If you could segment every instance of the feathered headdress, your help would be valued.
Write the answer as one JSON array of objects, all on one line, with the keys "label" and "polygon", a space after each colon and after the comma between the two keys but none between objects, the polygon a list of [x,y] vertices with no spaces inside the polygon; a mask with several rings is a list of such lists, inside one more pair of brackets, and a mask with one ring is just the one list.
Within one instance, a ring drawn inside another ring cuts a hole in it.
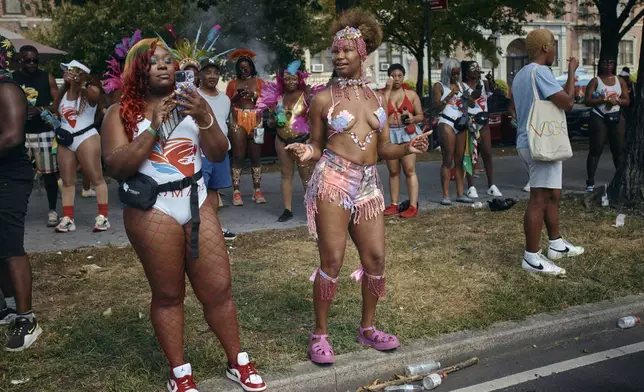
[{"label": "feathered headdress", "polygon": [[138,42],[142,39],[142,35],[141,30],[137,29],[132,36],[123,38],[120,43],[116,45],[114,55],[110,57],[110,59],[106,61],[107,65],[107,72],[104,74],[105,78],[102,82],[103,88],[106,93],[110,94],[115,91],[121,89],[123,85],[122,78],[121,79],[122,73],[120,62],[125,59],[130,49]]},{"label": "feathered headdress", "polygon": [[[203,44],[199,45],[202,29],[200,25],[195,40],[192,42],[186,39],[177,42],[175,48],[171,49],[172,56],[179,62],[180,69],[185,69],[185,66],[192,65],[198,69],[201,68],[200,64],[203,60],[208,59],[214,60],[232,51],[232,49],[216,54],[214,45],[218,39],[221,26],[217,24],[210,29]],[[167,30],[173,33],[172,26],[166,26]],[[162,41],[164,40],[159,36]]]},{"label": "feathered headdress", "polygon": [[228,57],[229,57],[231,61],[236,62],[241,59],[248,59],[252,61],[254,61],[256,54],[252,51],[248,49],[238,49],[231,52]]}]

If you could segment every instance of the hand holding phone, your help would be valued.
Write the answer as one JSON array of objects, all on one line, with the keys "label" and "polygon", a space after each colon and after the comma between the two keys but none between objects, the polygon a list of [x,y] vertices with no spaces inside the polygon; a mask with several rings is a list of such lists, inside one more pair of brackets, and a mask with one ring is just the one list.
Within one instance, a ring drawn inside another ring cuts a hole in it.
[{"label": "hand holding phone", "polygon": [[[195,83],[195,76],[193,70],[184,70],[175,72],[175,90],[179,92],[190,90],[194,90],[195,88],[194,81]],[[185,98],[177,95],[177,101],[181,103],[181,102],[185,102]],[[179,112],[185,110],[185,107],[181,105],[176,105]]]}]

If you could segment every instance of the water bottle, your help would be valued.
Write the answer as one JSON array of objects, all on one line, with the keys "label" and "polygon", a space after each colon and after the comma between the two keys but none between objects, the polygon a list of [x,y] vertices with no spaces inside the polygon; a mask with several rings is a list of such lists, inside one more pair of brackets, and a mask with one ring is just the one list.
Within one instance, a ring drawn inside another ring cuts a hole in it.
[{"label": "water bottle", "polygon": [[423,387],[418,385],[414,385],[409,384],[405,385],[391,386],[385,388],[384,392],[417,392],[421,392],[423,391]]},{"label": "water bottle", "polygon": [[641,322],[640,318],[635,316],[627,316],[619,319],[618,320],[617,324],[619,328],[624,329],[632,328]]},{"label": "water bottle", "polygon": [[423,381],[423,387],[427,390],[431,390],[441,385],[443,376],[440,376],[442,375],[436,373],[432,373],[424,378]]},{"label": "water bottle", "polygon": [[54,130],[60,127],[61,125],[60,121],[48,110],[47,111],[46,109],[41,111],[40,115],[42,119],[54,129]]},{"label": "water bottle", "polygon": [[609,200],[607,194],[607,189],[608,185],[605,185],[603,193],[601,199],[601,206],[604,207],[608,207],[609,205]]},{"label": "water bottle", "polygon": [[483,208],[484,206],[484,204],[483,203],[479,201],[480,202],[476,202],[472,204],[472,208],[477,209]]},{"label": "water bottle", "polygon": [[405,371],[406,376],[414,376],[423,374],[427,374],[435,370],[440,369],[441,365],[440,362],[433,361],[429,361],[424,363],[411,365],[406,366]]}]

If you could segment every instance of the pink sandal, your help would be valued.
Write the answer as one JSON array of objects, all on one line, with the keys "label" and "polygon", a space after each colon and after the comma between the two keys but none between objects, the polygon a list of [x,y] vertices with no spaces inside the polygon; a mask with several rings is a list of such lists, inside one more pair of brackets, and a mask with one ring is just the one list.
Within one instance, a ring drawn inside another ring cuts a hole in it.
[{"label": "pink sandal", "polygon": [[[309,342],[308,351],[309,356],[312,362],[319,364],[331,364],[335,362],[334,352],[330,344],[327,339],[329,335],[320,335],[312,334]],[[314,343],[314,339],[319,339],[319,342]]]},{"label": "pink sandal", "polygon": [[[357,339],[358,343],[366,345],[371,347],[379,351],[385,351],[392,350],[396,348],[400,347],[400,343],[397,337],[393,335],[388,334],[382,331],[376,330],[374,326],[367,328],[360,328],[359,334]],[[364,335],[364,331],[370,331],[370,330],[374,331],[370,338]]]}]

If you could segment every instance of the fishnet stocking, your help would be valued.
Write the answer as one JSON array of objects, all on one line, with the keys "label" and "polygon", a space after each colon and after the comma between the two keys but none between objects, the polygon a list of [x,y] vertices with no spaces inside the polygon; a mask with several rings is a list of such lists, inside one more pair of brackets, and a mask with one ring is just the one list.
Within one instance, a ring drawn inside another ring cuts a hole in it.
[{"label": "fishnet stocking", "polygon": [[184,364],[183,351],[184,318],[185,268],[184,250],[186,246],[183,227],[177,223],[175,219],[155,209],[144,211],[126,207],[124,211],[124,224],[128,237],[141,261],[152,291],[151,312],[151,321],[160,345],[169,361],[172,368]]},{"label": "fishnet stocking", "polygon": [[217,201],[210,195],[200,210],[201,223],[199,233],[199,259],[192,259],[190,246],[191,240],[191,223],[184,225],[185,233],[185,248],[187,273],[198,300],[202,303],[206,320],[222,345],[231,364],[235,364],[240,348],[239,328],[236,308],[232,296],[231,269],[227,249],[219,221],[212,204]]}]

